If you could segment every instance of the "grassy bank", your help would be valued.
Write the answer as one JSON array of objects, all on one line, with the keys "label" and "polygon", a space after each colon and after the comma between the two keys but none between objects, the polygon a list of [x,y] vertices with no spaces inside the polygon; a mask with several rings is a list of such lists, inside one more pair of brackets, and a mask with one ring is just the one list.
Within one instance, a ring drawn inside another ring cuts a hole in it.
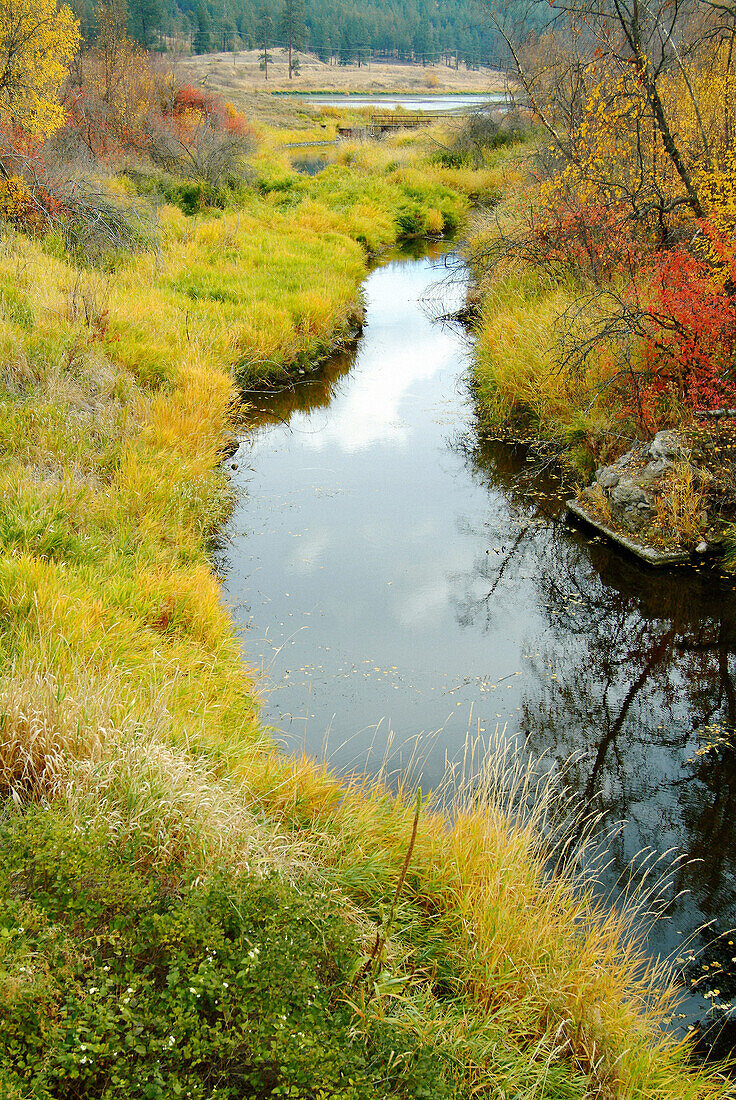
[{"label": "grassy bank", "polygon": [[[597,402],[593,399],[603,380],[598,359],[593,355],[580,371],[578,363],[564,364],[564,342],[574,325],[574,306],[581,294],[581,285],[573,274],[552,263],[536,263],[525,246],[531,221],[540,202],[536,163],[540,139],[526,141],[509,160],[498,205],[490,215],[481,212],[472,218],[467,237],[466,251],[473,276],[477,336],[472,370],[479,415],[486,427],[505,430],[531,440],[579,442],[581,433],[602,434],[615,427],[605,389]],[[589,470],[591,454],[583,450],[571,456]]]},{"label": "grassy bank", "polygon": [[1,375],[0,778],[3,793],[0,942],[0,1094],[13,1098],[325,1097],[582,1097],[703,1098],[726,1094],[719,1075],[689,1068],[686,1051],[661,1028],[673,1000],[664,975],[646,964],[631,937],[630,917],[598,908],[588,887],[550,871],[549,837],[560,799],[498,753],[446,817],[438,797],[390,796],[379,784],[341,783],[313,761],[279,755],[259,724],[257,697],[210,563],[211,543],[228,512],[231,491],[218,457],[237,410],[239,387],[289,375],[346,338],[354,324],[368,255],[407,235],[442,232],[461,220],[473,194],[496,193],[517,169],[498,151],[478,168],[453,155],[452,135],[437,131],[343,150],[323,173],[307,178],[290,168],[284,134],[262,134],[247,180],[226,209],[190,213],[193,192],[150,166],[127,167],[115,185],[147,224],[147,246],[87,262],[52,234],[35,238],[4,226],[0,254]]},{"label": "grassy bank", "polygon": [[[636,308],[626,304],[632,293],[618,267],[602,276],[595,266],[615,235],[602,245],[595,219],[550,213],[532,166],[538,163],[538,147],[530,144],[520,155],[516,168],[526,179],[524,203],[507,187],[491,218],[480,214],[467,236],[467,254],[474,274],[475,340],[472,376],[479,422],[487,430],[526,440],[548,459],[554,456],[578,488],[578,502],[592,519],[638,543],[691,554],[698,545],[721,555],[730,568],[736,560],[736,476],[730,456],[733,445],[733,425],[711,411],[729,403],[726,394],[707,369],[686,400],[682,380],[697,375],[686,362],[675,362],[671,377],[657,378],[655,345],[662,356],[665,340],[653,341],[647,332],[646,310],[657,310],[642,290]],[[664,470],[647,464],[649,442],[662,430],[675,432],[679,452]],[[616,500],[619,469],[641,501],[641,511],[633,514]],[[693,318],[681,314],[668,321],[662,312],[656,322],[692,343]],[[656,253],[640,258],[640,266],[658,262]],[[614,468],[610,486],[604,484],[608,467]]]}]

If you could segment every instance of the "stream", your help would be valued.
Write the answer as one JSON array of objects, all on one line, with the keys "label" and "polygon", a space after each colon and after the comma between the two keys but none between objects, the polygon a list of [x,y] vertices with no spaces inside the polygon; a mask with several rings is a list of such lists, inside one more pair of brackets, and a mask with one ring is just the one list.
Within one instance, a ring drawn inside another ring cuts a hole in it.
[{"label": "stream", "polygon": [[736,918],[736,581],[708,566],[657,574],[565,521],[563,488],[553,469],[541,469],[524,448],[480,437],[467,380],[470,347],[462,327],[432,319],[459,306],[464,288],[446,283],[445,256],[438,250],[393,258],[374,269],[365,282],[366,328],[355,349],[282,393],[253,398],[250,429],[232,464],[238,499],[221,565],[227,599],[243,632],[244,659],[263,674],[265,720],[283,743],[329,759],[335,769],[406,776],[428,790],[462,762],[468,741],[480,746],[500,736],[549,769],[568,762],[567,783],[589,805],[606,813],[599,835],[609,863],[599,876],[601,893],[615,895],[633,863],[673,869],[660,888],[667,910],[648,935],[648,950],[677,959],[687,993],[675,1027],[723,1020],[736,993],[736,935],[727,935]]}]

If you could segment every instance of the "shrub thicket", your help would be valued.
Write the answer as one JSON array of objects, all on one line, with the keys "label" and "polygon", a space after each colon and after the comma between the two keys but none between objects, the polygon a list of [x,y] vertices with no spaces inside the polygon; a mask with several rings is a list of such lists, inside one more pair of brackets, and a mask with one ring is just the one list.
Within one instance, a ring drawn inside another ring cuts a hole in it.
[{"label": "shrub thicket", "polygon": [[[174,1097],[226,1100],[231,1097],[340,1098],[344,1100],[371,1100],[376,1094],[439,1098],[450,1093],[442,1081],[447,1064],[439,1051],[383,1034],[380,1025],[363,1037],[347,1000],[358,958],[357,936],[341,914],[337,903],[309,879],[291,883],[275,873],[262,876],[222,869],[202,880],[190,873],[147,868],[143,851],[130,841],[119,843],[109,828],[74,823],[57,809],[29,808],[24,814],[11,808],[0,830],[4,856],[0,873],[0,948],[3,977],[0,981],[0,1076],[6,1096],[58,1100],[93,1096],[103,1100],[170,1100]],[[390,1067],[390,1044],[394,1046],[394,1071]]]}]

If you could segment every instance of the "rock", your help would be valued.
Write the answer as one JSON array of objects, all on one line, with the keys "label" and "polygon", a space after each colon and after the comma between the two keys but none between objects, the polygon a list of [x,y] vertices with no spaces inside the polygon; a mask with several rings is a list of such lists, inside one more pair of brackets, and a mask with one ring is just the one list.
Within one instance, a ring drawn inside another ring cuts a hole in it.
[{"label": "rock", "polygon": [[649,525],[651,514],[649,511],[641,511],[637,509],[629,509],[624,514],[620,523],[624,529],[634,533],[639,532]]},{"label": "rock", "polygon": [[[646,532],[655,526],[657,514],[656,503],[667,486],[675,462],[691,462],[691,451],[682,434],[672,430],[665,430],[657,433],[651,443],[638,443],[614,462],[597,470],[593,485],[583,492],[580,499],[590,504],[592,514],[599,517],[608,515],[607,521],[614,530],[634,535],[637,542],[646,540]],[[707,512],[703,511],[699,518],[701,531],[708,526]],[[694,476],[700,477],[699,471],[694,470]]]},{"label": "rock", "polygon": [[673,430],[664,430],[657,433],[649,446],[649,453],[652,458],[663,460],[668,464],[688,458],[690,451],[679,434]]},{"label": "rock", "polygon": [[596,480],[603,489],[611,489],[618,485],[621,477],[621,471],[614,466],[604,467],[598,469],[596,476]]},{"label": "rock", "polygon": [[661,458],[648,463],[636,476],[636,481],[642,486],[650,486],[656,483],[662,476],[671,464]]},{"label": "rock", "polygon": [[696,553],[703,554],[707,553],[708,549],[708,545],[706,541],[702,539],[697,545],[695,549]]},{"label": "rock", "polygon": [[610,498],[612,507],[625,510],[640,503],[646,503],[648,506],[651,502],[649,496],[646,490],[631,480],[627,479],[619,482],[611,491]]}]

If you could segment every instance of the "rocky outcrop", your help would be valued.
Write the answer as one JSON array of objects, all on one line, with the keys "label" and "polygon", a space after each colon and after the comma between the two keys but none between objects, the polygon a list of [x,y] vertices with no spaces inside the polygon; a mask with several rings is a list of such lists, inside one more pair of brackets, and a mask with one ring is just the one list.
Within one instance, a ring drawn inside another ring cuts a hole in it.
[{"label": "rocky outcrop", "polygon": [[703,461],[704,452],[693,448],[684,435],[672,430],[659,432],[651,442],[638,444],[612,464],[598,469],[594,480],[576,499],[567,502],[569,517],[587,524],[653,566],[666,566],[689,561],[693,555],[718,554],[724,551],[724,534],[722,521],[711,522],[708,512],[710,487],[714,481],[713,474]]},{"label": "rocky outcrop", "polygon": [[582,492],[580,503],[585,507],[587,503],[599,512],[602,508],[608,511],[606,518],[613,526],[638,536],[652,525],[656,514],[655,501],[670,468],[689,459],[691,450],[676,431],[659,431],[650,444],[638,444],[611,465],[598,469],[593,484]]}]

